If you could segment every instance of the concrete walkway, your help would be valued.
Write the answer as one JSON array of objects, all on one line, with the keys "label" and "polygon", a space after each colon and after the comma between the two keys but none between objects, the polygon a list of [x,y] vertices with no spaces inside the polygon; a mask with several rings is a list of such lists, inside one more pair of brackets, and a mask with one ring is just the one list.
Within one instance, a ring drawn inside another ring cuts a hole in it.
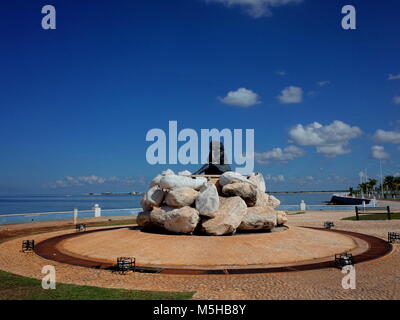
[{"label": "concrete walkway", "polygon": [[393,209],[393,211],[398,210],[400,210],[400,201],[388,201],[378,200],[377,202],[377,206],[382,207],[390,206],[391,209]]},{"label": "concrete walkway", "polygon": [[[44,276],[40,273],[44,265],[55,265],[57,272],[57,282],[113,288],[172,291],[187,291],[196,292],[194,298],[199,299],[400,299],[400,251],[397,244],[390,255],[380,259],[356,265],[357,290],[344,290],[341,286],[343,275],[339,269],[328,269],[286,273],[246,275],[215,275],[193,276],[145,274],[132,274],[125,276],[114,274],[106,270],[98,270],[68,265],[46,260],[33,254],[24,254],[20,252],[21,238],[0,244],[0,269],[21,275],[40,279]],[[400,220],[384,221],[344,221],[340,219],[354,214],[350,212],[307,212],[309,213],[289,217],[289,226],[308,226],[321,227],[324,221],[333,221],[338,229],[363,233],[386,239],[388,230],[400,232]],[[59,234],[63,234],[67,231],[60,231],[51,233],[33,236],[37,242]]]}]

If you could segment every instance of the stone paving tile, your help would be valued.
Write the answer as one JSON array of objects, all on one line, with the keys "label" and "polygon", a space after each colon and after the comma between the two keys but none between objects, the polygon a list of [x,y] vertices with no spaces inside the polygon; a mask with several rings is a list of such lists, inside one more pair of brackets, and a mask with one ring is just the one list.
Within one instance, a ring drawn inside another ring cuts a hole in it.
[{"label": "stone paving tile", "polygon": [[[41,268],[45,265],[50,264],[55,266],[57,271],[57,281],[63,283],[119,288],[145,290],[178,291],[195,291],[194,299],[354,299],[400,299],[400,257],[399,245],[395,246],[394,251],[386,257],[356,265],[357,279],[357,290],[345,290],[340,286],[343,275],[339,269],[328,269],[297,272],[248,275],[208,275],[204,276],[143,274],[131,274],[124,276],[118,275],[105,270],[97,270],[63,264],[44,259],[34,254],[24,254],[20,252],[21,239],[16,239],[0,244],[0,269],[20,275],[42,279]],[[400,231],[400,220],[384,221],[343,221],[339,219],[353,214],[342,212],[309,212],[303,215],[289,216],[289,225],[321,227],[326,220],[334,221],[337,229],[358,232],[373,235],[386,240],[388,231]],[[60,231],[29,237],[39,241],[57,235],[66,233],[68,231]]]}]

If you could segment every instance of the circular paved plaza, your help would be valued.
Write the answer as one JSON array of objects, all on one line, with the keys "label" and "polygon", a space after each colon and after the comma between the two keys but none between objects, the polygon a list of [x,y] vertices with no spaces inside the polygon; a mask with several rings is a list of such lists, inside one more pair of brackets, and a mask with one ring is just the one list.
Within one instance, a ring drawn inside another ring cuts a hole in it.
[{"label": "circular paved plaza", "polygon": [[[400,271],[399,250],[396,244],[390,253],[380,258],[356,264],[357,289],[353,290],[343,290],[342,285],[343,275],[339,269],[329,268],[303,271],[228,275],[183,275],[136,273],[123,276],[106,270],[81,267],[46,259],[35,254],[24,254],[20,252],[22,238],[0,243],[0,269],[16,274],[41,279],[42,266],[50,264],[56,267],[58,282],[85,285],[143,290],[172,291],[186,291],[195,292],[194,298],[201,299],[400,299]],[[64,242],[60,242],[60,250],[64,250],[70,254],[102,260],[113,260],[115,256],[125,255],[141,257],[145,264],[157,265],[163,263],[202,267],[210,267],[210,255],[221,257],[221,261],[230,261],[228,265],[267,265],[285,263],[293,263],[330,257],[335,251],[357,250],[357,241],[349,237],[329,232],[301,228],[305,227],[321,227],[324,221],[329,220],[335,223],[335,229],[355,232],[373,236],[386,240],[388,231],[400,231],[400,221],[344,221],[340,219],[353,214],[346,212],[307,212],[309,213],[289,217],[288,230],[277,233],[246,235],[240,235],[232,237],[221,237],[222,244],[212,247],[210,242],[213,237],[189,237],[188,243],[182,246],[177,244],[184,238],[177,236],[148,234],[125,228],[82,234],[78,237],[72,237]],[[70,231],[57,231],[31,236],[37,242],[74,232]],[[124,251],[127,247],[104,240],[117,237],[134,251]],[[249,261],[237,260],[245,250],[249,251]],[[197,253],[186,256],[195,245]],[[174,252],[175,256],[171,258],[168,250]],[[106,237],[99,241],[99,236]],[[301,250],[302,246],[308,249]],[[158,247],[155,252],[154,245]]]},{"label": "circular paved plaza", "polygon": [[192,236],[159,234],[143,232],[136,228],[125,227],[77,235],[61,240],[56,244],[59,251],[66,255],[107,263],[114,263],[118,257],[135,257],[138,265],[143,266],[169,268],[197,269],[266,267],[283,266],[313,261],[333,256],[337,253],[351,251],[359,248],[357,242],[350,237],[341,234],[305,228],[293,227],[280,232],[247,234],[238,234],[234,236]]}]

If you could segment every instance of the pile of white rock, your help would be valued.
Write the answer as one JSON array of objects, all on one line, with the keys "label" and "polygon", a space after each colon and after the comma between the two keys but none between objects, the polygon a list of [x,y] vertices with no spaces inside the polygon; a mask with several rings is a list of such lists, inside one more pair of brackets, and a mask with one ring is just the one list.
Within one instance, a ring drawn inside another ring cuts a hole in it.
[{"label": "pile of white rock", "polygon": [[144,211],[139,214],[137,218],[138,225],[143,228],[161,228],[171,232],[185,234],[201,233],[209,235],[218,235],[232,234],[238,231],[270,230],[287,222],[286,212],[274,210],[280,205],[280,201],[273,196],[266,193],[266,186],[262,173],[253,173],[247,177],[235,172],[227,172],[221,175],[216,183],[209,182],[205,177],[191,177],[191,173],[187,171],[180,172],[176,174],[171,170],[167,170],[154,178],[149,189],[140,203]]}]

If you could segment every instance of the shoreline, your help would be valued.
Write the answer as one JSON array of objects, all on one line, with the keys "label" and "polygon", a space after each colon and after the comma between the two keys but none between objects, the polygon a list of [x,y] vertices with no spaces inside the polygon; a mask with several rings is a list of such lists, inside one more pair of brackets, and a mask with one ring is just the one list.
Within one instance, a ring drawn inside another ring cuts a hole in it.
[{"label": "shoreline", "polygon": [[345,191],[270,191],[267,193],[272,194],[328,194],[340,192],[347,192]]}]

